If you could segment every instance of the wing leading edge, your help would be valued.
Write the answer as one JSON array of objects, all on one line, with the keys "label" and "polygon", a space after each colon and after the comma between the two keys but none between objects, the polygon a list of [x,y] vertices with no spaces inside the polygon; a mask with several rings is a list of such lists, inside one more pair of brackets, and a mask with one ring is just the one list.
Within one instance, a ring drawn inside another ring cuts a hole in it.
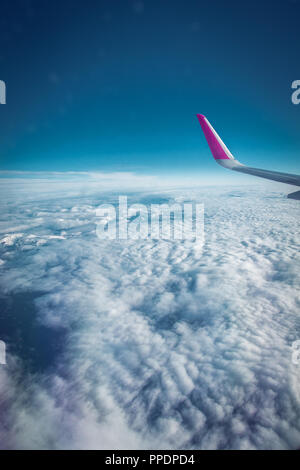
[{"label": "wing leading edge", "polygon": [[[238,172],[245,173],[256,176],[296,186],[300,186],[300,175],[297,175],[249,167],[240,163],[239,161],[235,159],[211,125],[205,116],[197,113],[197,116],[208,144],[213,156],[217,163],[224,167]],[[290,197],[298,199],[298,197],[294,197],[291,194]]]}]

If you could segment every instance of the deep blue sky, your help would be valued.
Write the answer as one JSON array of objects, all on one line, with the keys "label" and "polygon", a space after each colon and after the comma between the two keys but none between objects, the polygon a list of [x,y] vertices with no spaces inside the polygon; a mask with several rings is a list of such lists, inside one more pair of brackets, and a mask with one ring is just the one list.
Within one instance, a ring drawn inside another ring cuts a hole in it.
[{"label": "deep blue sky", "polygon": [[126,170],[149,173],[167,172],[188,173],[217,171],[195,116],[198,111],[207,116],[235,156],[250,165],[300,173],[300,107],[291,103],[291,82],[300,78],[300,3],[296,0],[249,1],[153,0],[138,1],[130,0],[83,1],[51,0],[2,0],[0,7],[0,78],[7,84],[7,105],[0,105],[0,169],[25,170]]}]

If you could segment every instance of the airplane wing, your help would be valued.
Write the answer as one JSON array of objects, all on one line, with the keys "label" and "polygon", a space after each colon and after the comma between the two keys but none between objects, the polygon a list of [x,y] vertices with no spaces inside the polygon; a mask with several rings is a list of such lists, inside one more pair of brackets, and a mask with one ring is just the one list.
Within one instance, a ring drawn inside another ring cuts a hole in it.
[{"label": "airplane wing", "polygon": [[[300,175],[297,175],[273,171],[255,168],[244,165],[234,158],[217,133],[204,115],[197,114],[198,119],[213,156],[217,163],[224,167],[241,173],[245,173],[256,176],[280,182],[296,186],[300,186]],[[289,197],[295,199],[300,199],[300,192],[289,194]]]}]

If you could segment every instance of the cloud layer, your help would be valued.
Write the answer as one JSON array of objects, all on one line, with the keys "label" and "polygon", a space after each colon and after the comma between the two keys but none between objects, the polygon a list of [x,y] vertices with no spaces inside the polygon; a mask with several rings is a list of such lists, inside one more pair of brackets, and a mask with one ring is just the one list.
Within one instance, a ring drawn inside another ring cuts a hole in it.
[{"label": "cloud layer", "polygon": [[[269,189],[229,188],[130,193],[131,202],[188,202],[192,200],[204,203],[206,240],[203,251],[197,242],[176,240],[100,241],[95,234],[95,209],[102,203],[116,201],[116,193],[104,193],[94,188],[79,196],[71,185],[63,194],[40,189],[24,199],[24,186],[14,182],[10,194],[2,198],[1,245],[1,297],[4,302],[17,297],[32,295],[32,316],[29,328],[42,328],[54,334],[50,338],[64,338],[46,367],[36,368],[18,352],[8,334],[8,365],[0,368],[0,447],[5,448],[171,448],[229,449],[300,448],[300,367],[291,362],[291,342],[300,338],[299,297],[299,203]],[[33,348],[34,339],[28,335],[26,348]],[[22,315],[22,309],[16,309],[9,314],[17,317]]]}]

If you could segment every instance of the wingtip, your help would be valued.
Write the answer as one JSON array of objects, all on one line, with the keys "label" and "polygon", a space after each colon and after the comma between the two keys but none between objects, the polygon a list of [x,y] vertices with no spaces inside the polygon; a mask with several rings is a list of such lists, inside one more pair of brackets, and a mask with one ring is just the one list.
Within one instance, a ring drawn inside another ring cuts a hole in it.
[{"label": "wingtip", "polygon": [[197,114],[198,119],[212,154],[215,160],[219,161],[220,160],[234,159],[230,152],[216,132],[211,125],[206,117],[202,114]]}]

